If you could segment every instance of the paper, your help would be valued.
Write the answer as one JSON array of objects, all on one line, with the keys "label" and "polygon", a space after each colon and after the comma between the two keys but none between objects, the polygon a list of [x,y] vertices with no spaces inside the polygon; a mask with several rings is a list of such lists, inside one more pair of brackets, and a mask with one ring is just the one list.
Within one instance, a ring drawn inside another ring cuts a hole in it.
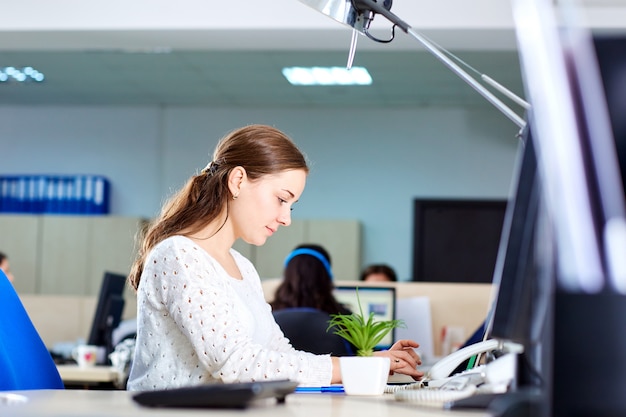
[{"label": "paper", "polygon": [[419,297],[397,298],[397,305],[396,318],[404,320],[407,328],[395,328],[395,340],[406,339],[410,339],[416,341],[420,346],[417,350],[421,357],[424,364],[431,363],[434,359],[432,321],[430,305],[430,301],[428,297],[423,296]]}]

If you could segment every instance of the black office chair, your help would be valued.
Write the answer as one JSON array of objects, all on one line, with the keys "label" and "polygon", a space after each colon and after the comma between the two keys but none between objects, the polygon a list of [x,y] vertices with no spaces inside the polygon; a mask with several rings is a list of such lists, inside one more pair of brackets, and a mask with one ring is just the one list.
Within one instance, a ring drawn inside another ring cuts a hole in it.
[{"label": "black office chair", "polygon": [[331,328],[327,333],[328,323],[331,317],[328,313],[312,308],[289,308],[279,310],[273,312],[274,317],[279,326],[294,348],[300,350],[317,354],[331,354],[335,356],[346,356],[354,354],[352,348],[349,343],[339,336],[333,333]]}]

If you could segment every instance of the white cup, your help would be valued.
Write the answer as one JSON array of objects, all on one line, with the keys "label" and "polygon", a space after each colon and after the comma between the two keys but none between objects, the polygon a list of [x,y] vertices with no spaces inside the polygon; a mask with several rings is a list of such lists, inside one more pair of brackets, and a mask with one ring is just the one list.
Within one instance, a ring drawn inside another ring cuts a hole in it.
[{"label": "white cup", "polygon": [[79,367],[88,367],[95,366],[97,362],[98,350],[99,350],[98,346],[92,345],[79,345],[74,348],[72,352],[72,357],[77,363]]}]

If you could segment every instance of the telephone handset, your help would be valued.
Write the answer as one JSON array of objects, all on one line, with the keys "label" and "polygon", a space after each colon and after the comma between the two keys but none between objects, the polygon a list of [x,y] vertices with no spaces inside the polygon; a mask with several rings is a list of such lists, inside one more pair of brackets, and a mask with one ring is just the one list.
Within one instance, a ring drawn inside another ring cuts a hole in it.
[{"label": "telephone handset", "polygon": [[452,353],[441,359],[431,367],[422,380],[424,381],[441,379],[449,377],[452,373],[459,365],[473,356],[483,353],[489,352],[497,349],[500,344],[499,340],[490,339],[489,340],[483,341],[467,346]]}]

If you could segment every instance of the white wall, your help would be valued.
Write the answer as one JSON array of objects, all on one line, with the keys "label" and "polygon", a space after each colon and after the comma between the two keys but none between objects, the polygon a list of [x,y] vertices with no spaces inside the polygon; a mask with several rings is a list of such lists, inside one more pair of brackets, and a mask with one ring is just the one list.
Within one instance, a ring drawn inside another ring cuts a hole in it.
[{"label": "white wall", "polygon": [[0,174],[89,173],[106,175],[112,182],[111,214],[150,217],[156,214],[164,198],[206,164],[217,141],[230,130],[249,123],[271,124],[287,132],[308,156],[312,169],[305,192],[293,212],[294,218],[357,219],[363,223],[363,263],[388,262],[396,268],[400,277],[406,279],[411,275],[412,227],[412,200],[419,197],[505,198],[508,194],[517,146],[517,127],[491,107],[471,109],[465,108],[350,109],[332,110],[282,108],[254,110],[201,108],[37,107],[0,107],[0,147],[3,155]]}]

